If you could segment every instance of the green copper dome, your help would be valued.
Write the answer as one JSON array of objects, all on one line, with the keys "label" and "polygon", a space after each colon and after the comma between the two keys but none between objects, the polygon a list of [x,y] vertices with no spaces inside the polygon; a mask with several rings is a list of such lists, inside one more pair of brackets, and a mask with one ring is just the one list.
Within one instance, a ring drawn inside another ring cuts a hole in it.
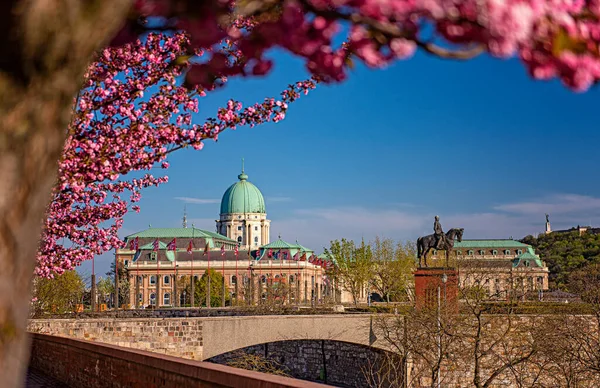
[{"label": "green copper dome", "polygon": [[248,181],[248,177],[242,169],[242,173],[238,176],[239,182],[235,183],[227,189],[222,198],[220,212],[221,214],[244,213],[266,213],[265,202],[262,194],[256,186]]}]

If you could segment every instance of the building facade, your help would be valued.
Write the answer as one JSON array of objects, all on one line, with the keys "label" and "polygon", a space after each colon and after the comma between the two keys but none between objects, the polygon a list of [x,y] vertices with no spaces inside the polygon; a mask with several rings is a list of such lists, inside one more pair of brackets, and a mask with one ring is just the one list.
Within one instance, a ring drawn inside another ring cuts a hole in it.
[{"label": "building facade", "polygon": [[[238,176],[239,181],[228,188],[223,196],[220,208],[220,219],[216,221],[217,233],[192,227],[188,229],[185,217],[182,228],[150,228],[125,237],[126,248],[116,250],[117,265],[125,270],[129,285],[129,308],[177,306],[190,305],[193,299],[182,290],[182,281],[191,283],[191,279],[200,279],[208,269],[216,270],[224,279],[226,295],[231,304],[254,304],[274,299],[285,304],[312,304],[322,302],[327,298],[334,298],[333,288],[326,276],[326,269],[313,251],[297,243],[288,243],[280,238],[273,242],[269,241],[270,226],[262,193],[248,180],[248,176],[243,172]],[[202,306],[206,301],[194,300],[193,306]]]},{"label": "building facade", "polygon": [[[512,291],[522,295],[527,293],[542,292],[548,290],[548,281],[549,269],[537,254],[532,246],[510,239],[503,239],[489,240],[465,240],[455,243],[451,257],[455,258],[459,274],[459,281],[462,286],[481,285],[492,299],[506,299]],[[434,252],[434,259],[441,263],[441,257],[437,257],[437,252]]]}]

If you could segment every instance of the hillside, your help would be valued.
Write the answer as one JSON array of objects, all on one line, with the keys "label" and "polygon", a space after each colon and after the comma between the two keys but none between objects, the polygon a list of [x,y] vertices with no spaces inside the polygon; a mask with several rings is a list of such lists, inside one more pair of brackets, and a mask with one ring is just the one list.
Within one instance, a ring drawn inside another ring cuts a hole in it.
[{"label": "hillside", "polygon": [[562,233],[540,234],[537,238],[532,236],[528,236],[522,239],[521,242],[532,245],[540,256],[546,263],[550,271],[550,288],[559,288],[563,289],[567,287],[569,274],[578,269],[590,263],[600,263],[600,234],[584,234],[580,236],[577,231],[568,233]]}]

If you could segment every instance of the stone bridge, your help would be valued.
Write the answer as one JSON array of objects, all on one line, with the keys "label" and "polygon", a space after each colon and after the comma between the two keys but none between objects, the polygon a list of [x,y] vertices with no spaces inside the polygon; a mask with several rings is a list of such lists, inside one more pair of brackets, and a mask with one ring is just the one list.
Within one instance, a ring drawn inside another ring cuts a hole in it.
[{"label": "stone bridge", "polygon": [[377,340],[373,334],[371,315],[355,314],[329,314],[327,315],[279,315],[182,318],[101,318],[79,319],[37,319],[29,321],[28,328],[30,332],[94,341],[197,360],[203,360],[238,349],[265,343],[293,340],[331,340],[384,348],[382,339]]}]

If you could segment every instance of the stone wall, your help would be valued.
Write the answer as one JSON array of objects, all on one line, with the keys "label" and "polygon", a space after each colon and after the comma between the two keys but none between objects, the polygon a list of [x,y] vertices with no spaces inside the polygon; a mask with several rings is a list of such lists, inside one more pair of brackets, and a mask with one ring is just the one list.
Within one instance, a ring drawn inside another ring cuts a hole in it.
[{"label": "stone wall", "polygon": [[202,318],[173,318],[171,319],[92,319],[70,320],[63,319],[49,320],[30,320],[28,326],[29,332],[94,341],[130,348],[145,350],[175,356],[198,360],[202,360]]},{"label": "stone wall", "polygon": [[169,388],[192,387],[251,387],[274,388],[316,388],[324,386],[308,382],[203,362],[189,360],[137,350],[128,349],[109,345],[33,333],[30,368],[38,369],[71,387],[102,388],[154,387]]},{"label": "stone wall", "polygon": [[[180,318],[135,318],[69,319],[31,319],[28,324],[28,331],[38,333],[100,342],[198,360],[203,360],[221,354],[253,345],[286,340],[308,339],[341,341],[368,345],[370,341],[370,317],[362,314],[299,315],[295,315]],[[384,341],[375,341],[372,345],[377,346]]]},{"label": "stone wall", "polygon": [[260,356],[278,363],[283,371],[296,378],[312,381],[317,381],[341,387],[368,387],[364,373],[375,360],[379,359],[380,350],[360,345],[336,341],[320,340],[295,340],[293,341],[281,341],[252,346],[208,359],[207,361],[225,365],[246,353]]}]

